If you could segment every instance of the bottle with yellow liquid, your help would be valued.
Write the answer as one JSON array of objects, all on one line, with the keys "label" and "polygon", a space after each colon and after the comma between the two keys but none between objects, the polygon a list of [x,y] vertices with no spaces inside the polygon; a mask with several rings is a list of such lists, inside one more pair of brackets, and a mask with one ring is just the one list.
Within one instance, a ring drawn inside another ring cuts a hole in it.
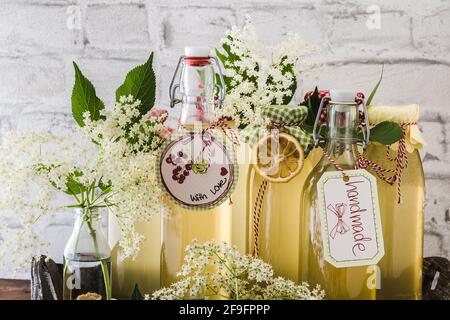
[{"label": "bottle with yellow liquid", "polygon": [[[405,136],[403,140],[393,146],[388,147],[377,143],[370,143],[365,153],[366,158],[378,164],[385,169],[394,170],[399,169],[398,165],[405,166],[404,170],[396,171],[397,179],[392,185],[378,179],[378,189],[385,248],[385,255],[378,264],[379,270],[379,281],[377,295],[377,299],[422,299],[422,271],[423,249],[425,187],[423,169],[418,150],[424,143],[417,125],[419,114],[419,105],[409,105],[407,106],[372,106],[368,108],[369,120],[372,126],[385,121],[395,121],[403,128]],[[404,154],[397,162],[397,157],[403,149]]]},{"label": "bottle with yellow liquid", "polygon": [[[171,214],[163,218],[162,226],[161,273],[161,286],[167,286],[177,280],[177,274],[181,269],[184,259],[186,246],[196,240],[201,243],[213,240],[231,242],[232,210],[229,198],[237,175],[238,169],[233,161],[228,158],[228,153],[231,149],[217,142],[216,136],[212,137],[208,134],[213,129],[217,136],[226,134],[224,130],[211,128],[218,125],[213,123],[214,107],[220,107],[225,95],[225,87],[219,64],[216,58],[210,56],[210,49],[201,47],[186,47],[185,56],[181,57],[170,87],[171,106],[182,102],[182,107],[179,125],[180,138],[175,140],[166,148],[161,157],[161,175],[164,185],[170,194]],[[182,99],[174,98],[179,90]],[[179,68],[181,72],[176,83]]]},{"label": "bottle with yellow liquid", "polygon": [[140,251],[135,259],[129,258],[122,260],[119,256],[119,250],[120,231],[113,215],[109,215],[108,228],[108,239],[109,243],[112,248],[112,261],[113,265],[112,272],[112,296],[117,299],[129,299],[133,292],[135,286],[137,284],[141,293],[150,293],[160,288],[160,261],[161,239],[161,215],[157,214],[149,222],[139,221],[135,223],[136,231],[140,233],[145,238],[140,247]]},{"label": "bottle with yellow liquid", "polygon": [[[304,159],[303,150],[308,147],[308,138],[306,143],[300,143],[300,139],[284,132],[285,128],[280,128],[280,132],[276,129],[269,134],[263,134],[261,139],[253,147],[254,154],[253,158],[254,162],[249,172],[248,193],[248,239],[247,252],[256,256],[272,265],[275,274],[297,282],[298,278],[299,249],[298,245],[300,222],[301,197],[307,177],[318,160],[318,152],[312,152]],[[307,115],[307,108],[300,106],[270,106],[262,109],[262,114],[275,114],[279,113],[295,115],[295,119],[286,119],[286,123],[292,122],[301,123]],[[289,132],[289,126],[286,131]]]},{"label": "bottle with yellow liquid", "polygon": [[[300,245],[299,275],[300,281],[307,281],[311,284],[320,284],[325,291],[327,299],[376,299],[376,263],[358,261],[355,255],[369,247],[369,242],[380,241],[375,243],[378,257],[382,255],[382,239],[375,234],[376,226],[367,225],[363,224],[362,215],[367,214],[361,203],[355,203],[357,195],[362,198],[364,193],[359,194],[350,188],[344,195],[354,196],[348,201],[340,201],[330,204],[323,200],[324,194],[331,199],[342,192],[344,188],[337,188],[325,189],[325,183],[334,175],[343,186],[352,187],[358,182],[353,182],[353,178],[367,181],[352,175],[355,171],[357,176],[362,170],[355,170],[358,154],[358,144],[362,141],[358,138],[359,126],[359,112],[355,94],[351,92],[331,90],[331,99],[324,97],[315,122],[314,135],[316,146],[319,142],[320,132],[326,131],[325,137],[326,145],[323,150],[323,156],[313,170],[306,179],[307,183],[303,195],[300,222]],[[327,124],[320,122],[321,111],[326,104]],[[375,219],[378,210],[376,201],[365,201],[373,207]],[[367,143],[369,136],[368,127],[363,127],[364,137],[363,144]],[[361,233],[370,231],[374,234],[369,235]],[[332,219],[331,226],[326,219]],[[342,256],[341,261],[335,256]],[[375,189],[372,194],[377,194]],[[319,188],[323,182],[323,188]],[[367,190],[365,195],[367,199]]]},{"label": "bottle with yellow liquid", "polygon": [[[239,144],[236,148],[236,154],[239,170],[239,174],[235,189],[230,199],[231,201],[232,230],[231,243],[238,249],[241,254],[246,254],[248,246],[248,238],[247,234],[249,230],[249,217],[248,213],[250,209],[250,203],[248,199],[250,199],[248,185],[250,184],[252,171],[251,158],[252,153],[249,144],[241,140],[240,139]],[[236,130],[234,123],[230,123],[230,127]]]}]

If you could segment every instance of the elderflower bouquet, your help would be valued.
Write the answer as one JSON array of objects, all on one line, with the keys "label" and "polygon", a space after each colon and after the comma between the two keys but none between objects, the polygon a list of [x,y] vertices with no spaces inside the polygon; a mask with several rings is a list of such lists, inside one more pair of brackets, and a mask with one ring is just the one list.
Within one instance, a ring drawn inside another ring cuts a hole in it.
[{"label": "elderflower bouquet", "polygon": [[308,62],[307,58],[321,51],[318,47],[302,40],[298,34],[288,34],[287,39],[273,46],[268,46],[260,42],[258,38],[250,17],[247,17],[243,28],[234,26],[228,31],[222,41],[222,52],[216,49],[216,54],[224,65],[226,75],[224,79],[227,87],[227,95],[222,108],[218,109],[219,116],[224,116],[233,118],[241,129],[251,124],[264,124],[265,120],[260,117],[260,108],[269,105],[287,105],[293,100],[297,87],[297,78],[299,73],[306,73],[320,66],[312,62]]},{"label": "elderflower bouquet", "polygon": [[281,277],[275,277],[271,266],[259,259],[249,255],[243,256],[235,248],[224,242],[211,241],[200,244],[195,241],[187,247],[185,261],[181,271],[178,275],[182,279],[168,287],[160,289],[151,295],[146,295],[144,299],[165,300],[202,299],[221,298],[235,300],[246,299],[259,300],[263,299],[280,300],[288,299],[305,300],[318,300],[323,299],[324,293],[319,286],[311,288],[305,283],[298,285]]},{"label": "elderflower bouquet", "polygon": [[[172,130],[164,125],[168,112],[161,110],[152,110],[155,98],[155,75],[152,68],[153,53],[146,63],[131,70],[116,93],[116,102],[112,110],[106,110],[102,101],[96,95],[94,86],[83,74],[75,63],[75,83],[72,95],[72,115],[79,128],[69,134],[32,132],[20,135],[10,134],[5,136],[0,147],[0,220],[0,261],[21,267],[26,266],[31,256],[49,243],[37,236],[45,226],[44,220],[50,221],[55,218],[55,212],[63,208],[75,208],[90,209],[107,208],[109,213],[114,215],[121,229],[121,258],[135,257],[144,237],[135,231],[134,224],[140,220],[149,221],[155,213],[165,214],[168,210],[162,199],[162,191],[159,187],[153,167],[159,149]],[[70,197],[74,200],[71,204],[63,203]],[[8,253],[8,259],[3,258]]]}]

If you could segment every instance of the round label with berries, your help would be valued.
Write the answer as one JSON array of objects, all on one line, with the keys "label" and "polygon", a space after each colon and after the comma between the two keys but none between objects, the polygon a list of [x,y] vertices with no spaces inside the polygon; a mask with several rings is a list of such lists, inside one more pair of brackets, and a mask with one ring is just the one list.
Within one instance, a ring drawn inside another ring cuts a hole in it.
[{"label": "round label with berries", "polygon": [[200,132],[191,132],[183,134],[169,142],[163,150],[159,159],[160,180],[163,187],[174,201],[185,208],[197,210],[205,210],[218,206],[231,195],[237,175],[237,168],[233,151],[233,145],[223,138],[211,128]]}]

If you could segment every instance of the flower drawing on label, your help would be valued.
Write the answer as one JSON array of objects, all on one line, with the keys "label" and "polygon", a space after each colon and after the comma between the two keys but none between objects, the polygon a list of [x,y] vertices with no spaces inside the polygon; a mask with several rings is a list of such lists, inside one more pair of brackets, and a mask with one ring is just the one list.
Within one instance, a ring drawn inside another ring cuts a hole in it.
[{"label": "flower drawing on label", "polygon": [[327,208],[327,209],[337,216],[337,222],[336,224],[332,229],[329,234],[332,239],[334,239],[337,233],[343,235],[349,231],[350,229],[346,224],[343,219],[344,214],[347,206],[343,203],[338,203],[333,206],[330,203]]}]

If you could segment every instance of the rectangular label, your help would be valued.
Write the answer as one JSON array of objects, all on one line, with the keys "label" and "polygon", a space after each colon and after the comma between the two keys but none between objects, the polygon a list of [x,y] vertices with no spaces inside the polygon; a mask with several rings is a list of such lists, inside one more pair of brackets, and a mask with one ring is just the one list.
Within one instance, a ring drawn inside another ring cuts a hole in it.
[{"label": "rectangular label", "polygon": [[377,263],[384,256],[384,247],[378,199],[376,178],[365,170],[349,170],[344,173],[349,178],[344,179],[343,172],[337,171],[324,173],[317,185],[319,201],[319,205],[325,260],[334,266],[339,268],[346,267],[372,265]]}]

